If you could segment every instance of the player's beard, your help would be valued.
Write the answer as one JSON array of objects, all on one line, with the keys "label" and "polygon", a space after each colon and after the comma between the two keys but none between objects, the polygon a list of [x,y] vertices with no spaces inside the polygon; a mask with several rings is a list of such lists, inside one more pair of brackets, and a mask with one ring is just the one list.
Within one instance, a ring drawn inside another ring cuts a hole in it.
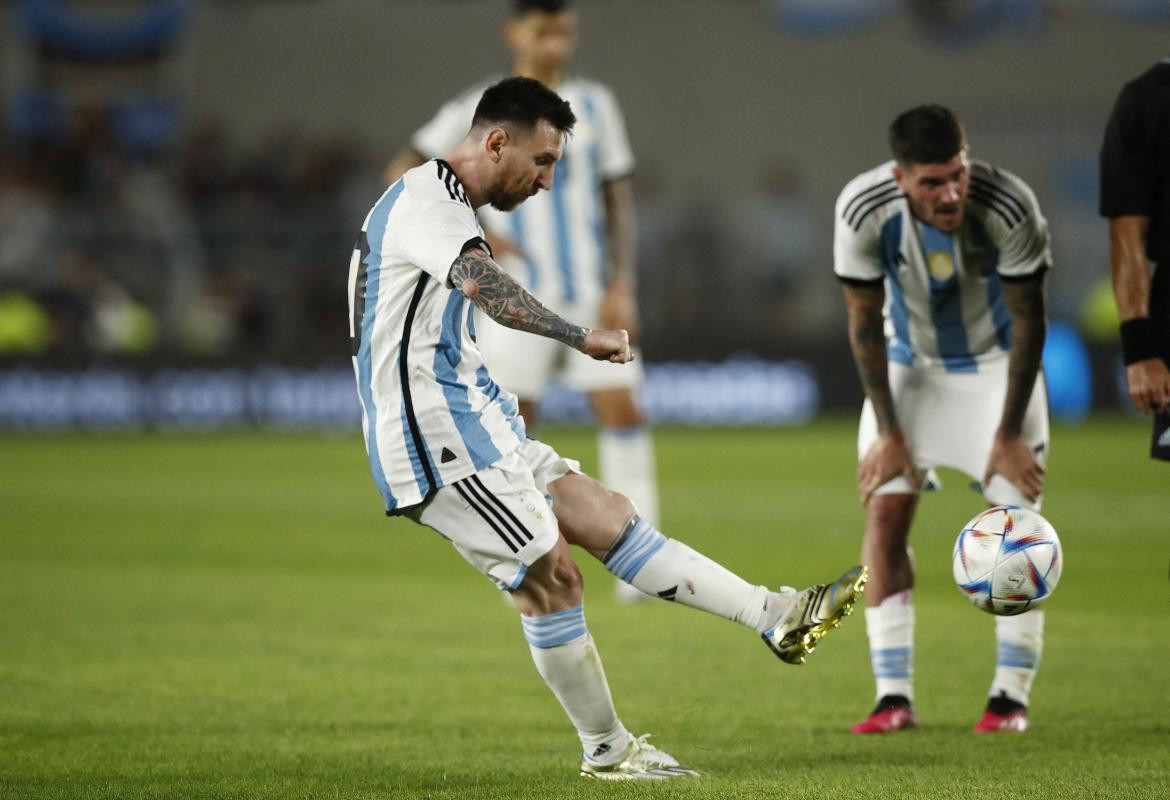
[{"label": "player's beard", "polygon": [[526,200],[530,195],[526,193],[509,193],[505,191],[500,191],[492,194],[488,199],[489,204],[498,211],[508,212],[514,210]]},{"label": "player's beard", "polygon": [[489,198],[489,203],[494,209],[504,212],[509,212],[517,208],[523,201],[526,197],[507,196],[502,194]]}]

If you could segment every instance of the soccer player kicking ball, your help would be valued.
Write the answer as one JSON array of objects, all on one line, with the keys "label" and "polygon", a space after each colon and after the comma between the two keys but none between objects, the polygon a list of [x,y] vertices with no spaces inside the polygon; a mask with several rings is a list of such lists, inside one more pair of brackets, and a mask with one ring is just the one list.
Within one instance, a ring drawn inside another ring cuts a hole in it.
[{"label": "soccer player kicking ball", "polygon": [[[512,58],[511,75],[538,79],[582,113],[582,123],[566,144],[557,165],[555,188],[507,212],[488,206],[478,211],[494,259],[555,313],[589,327],[626,329],[636,338],[636,219],[632,176],[635,160],[620,107],[609,87],[570,72],[578,38],[578,17],[571,0],[512,0],[512,13],[503,30]],[[643,518],[656,525],[659,505],[653,441],[640,398],[644,377],[640,361],[624,365],[597,360],[553,338],[535,336],[487,321],[477,330],[477,342],[494,380],[518,398],[519,410],[529,432],[538,430],[540,402],[554,379],[587,394],[598,423],[598,461],[601,481],[630,498]],[[387,183],[393,183],[405,170],[449,152],[464,138],[483,90],[503,75],[481,82],[445,104],[394,157],[386,171]],[[650,599],[625,582],[615,581],[615,596],[624,603]]]},{"label": "soccer player kicking ball", "polygon": [[493,383],[474,340],[473,307],[506,326],[561,341],[594,358],[623,364],[631,359],[626,331],[588,330],[555,316],[495,264],[473,211],[486,203],[506,211],[553,184],[553,170],[576,119],[567,102],[535,80],[511,77],[484,91],[466,138],[447,156],[411,169],[388,189],[368,214],[350,265],[351,339],[370,466],[389,515],[402,515],[439,532],[467,561],[514,597],[536,667],[575,725],[584,750],[581,775],[607,779],[659,779],[699,774],[625,729],[615,711],[599,656],[585,623],[581,575],[568,553],[570,543],[585,548],[618,577],[642,591],[732,619],[755,630],[782,661],[798,663],[849,613],[867,578],[863,567],[854,568],[832,583],[800,591],[754,586],[640,519],[630,501],[580,472],[578,464],[525,435],[514,397]]},{"label": "soccer player kicking ball", "polygon": [[[1039,370],[1046,329],[1043,280],[1051,261],[1047,224],[1030,189],[1018,178],[989,164],[969,159],[964,130],[949,109],[924,105],[901,114],[889,129],[894,159],[858,176],[845,187],[836,205],[834,258],[836,275],[843,281],[852,351],[866,395],[859,431],[859,490],[867,511],[862,557],[874,576],[865,611],[878,701],[870,716],[853,727],[855,734],[881,733],[916,727],[912,678],[914,571],[907,540],[920,488],[938,484],[933,467],[953,467],[979,482],[987,502],[1040,509],[1048,437],[1047,398]],[[985,713],[974,729],[979,732],[1022,731],[1028,726],[1027,703],[1041,653],[1044,612],[1037,610],[996,619],[997,664]]]}]

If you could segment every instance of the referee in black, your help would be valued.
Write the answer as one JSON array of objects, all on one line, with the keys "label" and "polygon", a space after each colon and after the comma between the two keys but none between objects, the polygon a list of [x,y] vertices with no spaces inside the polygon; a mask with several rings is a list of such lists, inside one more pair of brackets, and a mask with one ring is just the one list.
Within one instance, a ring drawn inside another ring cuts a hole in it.
[{"label": "referee in black", "polygon": [[1110,221],[1111,262],[1113,288],[1121,319],[1121,340],[1129,397],[1138,410],[1155,416],[1151,457],[1170,461],[1170,309],[1170,58],[1165,58],[1123,87],[1109,119],[1100,156],[1100,213]]}]

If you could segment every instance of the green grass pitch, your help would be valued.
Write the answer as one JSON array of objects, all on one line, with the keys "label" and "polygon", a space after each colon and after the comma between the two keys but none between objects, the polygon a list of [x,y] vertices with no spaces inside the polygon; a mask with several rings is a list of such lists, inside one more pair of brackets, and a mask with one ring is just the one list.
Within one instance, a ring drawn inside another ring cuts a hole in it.
[{"label": "green grass pitch", "polygon": [[[882,738],[853,737],[846,729],[869,709],[873,695],[862,614],[850,618],[802,668],[780,664],[751,633],[731,623],[665,602],[627,608],[612,603],[609,577],[586,557],[587,615],[625,724],[707,774],[702,780],[649,785],[592,784],[576,778],[577,739],[531,663],[515,612],[434,533],[382,517],[358,437],[287,435],[0,437],[0,796],[7,798],[864,798],[1149,798],[1170,796],[1170,582],[1170,466],[1147,461],[1147,425],[1128,417],[1054,429],[1046,513],[1064,539],[1064,578],[1049,607],[1046,649],[1032,700],[1032,730],[1023,736],[976,737],[970,729],[982,711],[994,661],[993,620],[964,601],[950,579],[950,549],[959,526],[982,505],[960,474],[944,473],[945,491],[924,499],[912,539],[919,571],[916,670],[921,731]],[[854,421],[832,418],[797,430],[660,431],[657,438],[665,529],[754,581],[800,585],[833,577],[856,560],[863,514],[853,489]],[[549,431],[546,439],[593,470],[594,442],[586,431]]]}]

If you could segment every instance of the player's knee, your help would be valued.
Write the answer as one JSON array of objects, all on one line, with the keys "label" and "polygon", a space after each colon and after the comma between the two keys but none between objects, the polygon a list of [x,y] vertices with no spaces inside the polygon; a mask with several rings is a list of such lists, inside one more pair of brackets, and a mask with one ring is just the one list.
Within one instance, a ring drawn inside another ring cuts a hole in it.
[{"label": "player's knee", "polygon": [[553,505],[562,533],[568,542],[585,548],[595,553],[606,551],[618,537],[630,519],[637,511],[630,499],[587,476],[574,474],[557,480],[548,486],[553,497]]},{"label": "player's knee", "polygon": [[630,519],[637,513],[636,506],[628,497],[621,493],[613,490],[609,490],[611,497],[611,507],[613,510],[611,517],[611,522],[616,524],[616,528],[614,533],[615,537],[621,533]]}]

